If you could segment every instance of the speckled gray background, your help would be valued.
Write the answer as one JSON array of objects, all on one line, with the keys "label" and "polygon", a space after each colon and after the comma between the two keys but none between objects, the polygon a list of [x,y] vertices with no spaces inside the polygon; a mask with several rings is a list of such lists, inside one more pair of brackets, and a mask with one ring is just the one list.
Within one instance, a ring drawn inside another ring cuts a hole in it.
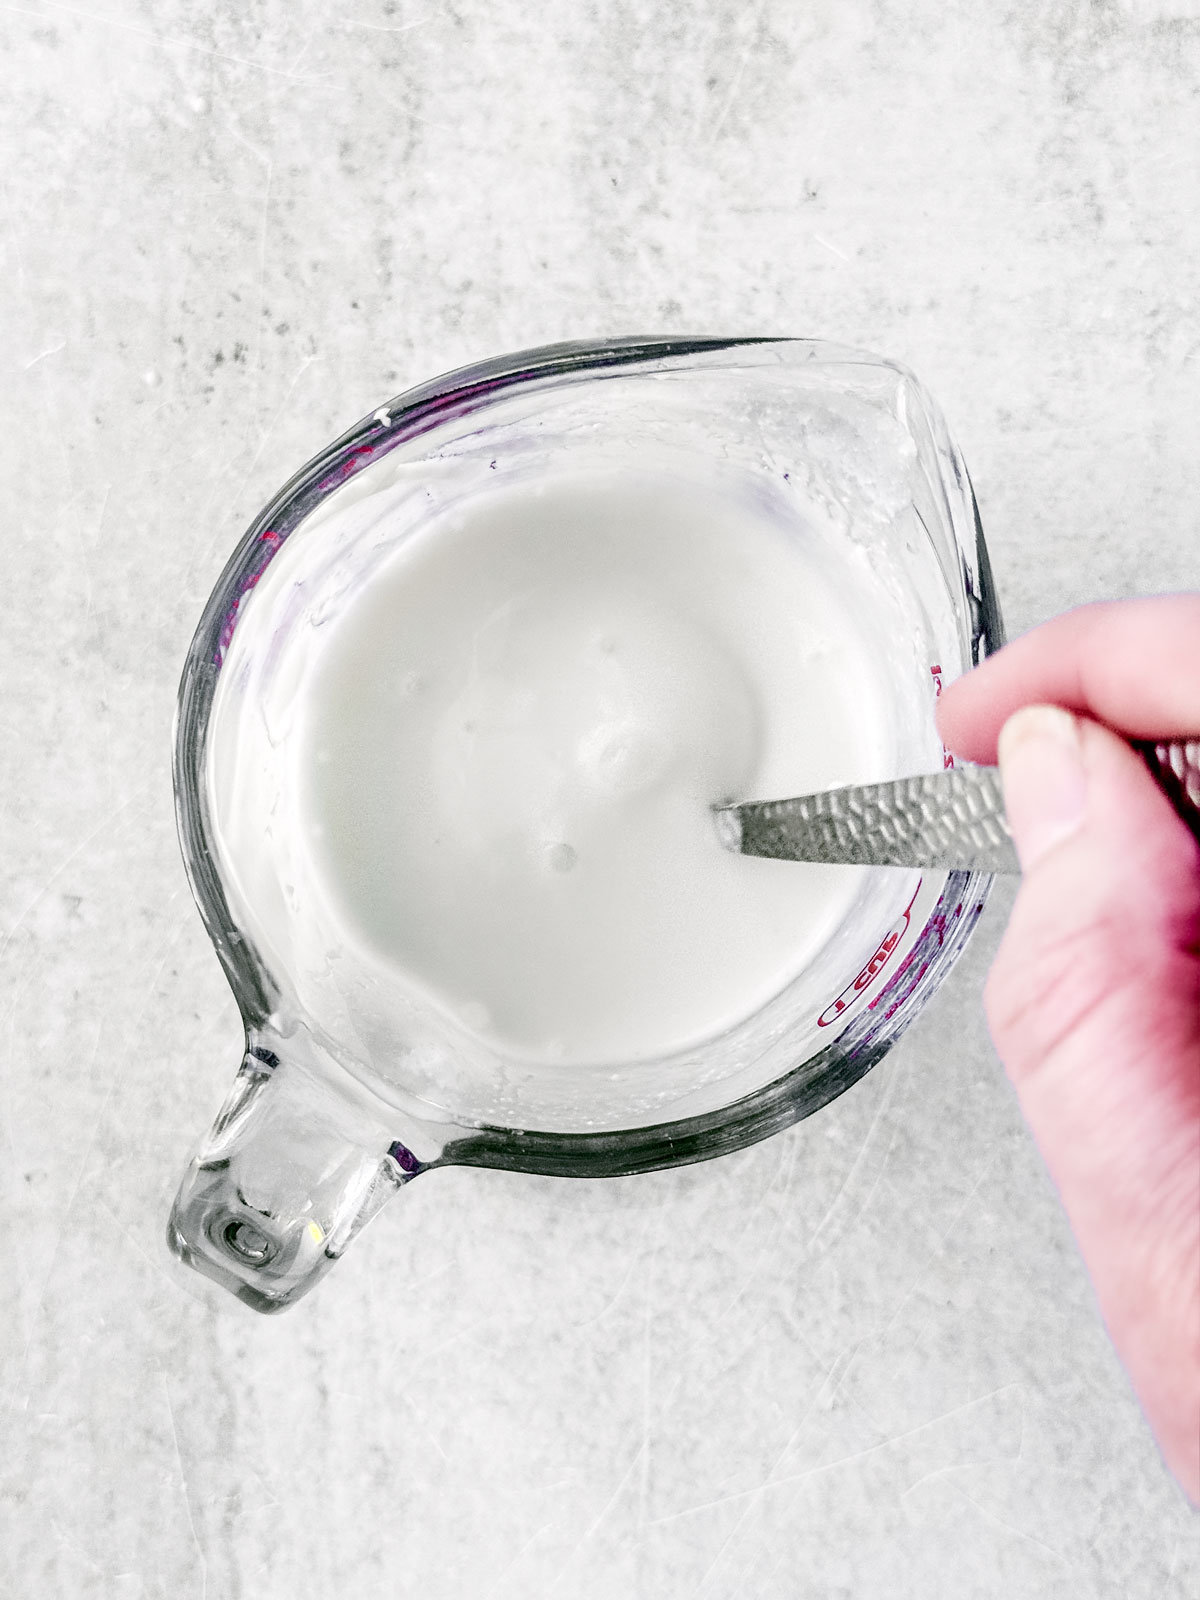
[{"label": "speckled gray background", "polygon": [[973,470],[1012,632],[1083,599],[1195,585],[1200,544],[1200,4],[1195,0],[719,0],[437,4],[437,0],[25,0],[0,4],[2,740],[0,1055],[0,1594],[128,1600],[542,1600],[793,1600],[797,1597],[1190,1600],[1200,1584],[1200,1525],[1165,1474],[1104,1334],[1063,1219],[986,1038],[978,995],[1006,904],[998,895],[966,959],[900,1047],[850,1094],[804,1126],[724,1163],[597,1186],[456,1170],[426,1176],[380,1217],[314,1298],[275,1322],[195,1297],[167,1261],[162,1220],[190,1147],[222,1098],[239,1056],[237,1016],[190,902],[174,840],[168,766],[174,685],[201,604],[235,538],[263,500],[332,434],[410,383],[476,357],[559,337],[669,330],[815,333],[905,359],[940,398]]}]

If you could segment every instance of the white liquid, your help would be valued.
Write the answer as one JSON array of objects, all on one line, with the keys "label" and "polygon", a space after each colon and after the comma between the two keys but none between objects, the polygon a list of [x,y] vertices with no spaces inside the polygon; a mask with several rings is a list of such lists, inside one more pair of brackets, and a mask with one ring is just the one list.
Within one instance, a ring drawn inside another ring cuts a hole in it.
[{"label": "white liquid", "polygon": [[[567,475],[483,492],[348,576],[317,580],[299,534],[283,548],[238,627],[213,708],[212,803],[235,910],[247,918],[264,959],[343,996],[348,1013],[429,1006],[500,1056],[532,1063],[615,1064],[666,1056],[737,1026],[788,985],[834,932],[858,891],[861,869],[783,864],[734,856],[720,846],[710,808],[729,799],[781,796],[888,776],[895,755],[871,641],[815,550],[745,503],[637,473]],[[338,546],[337,511],[312,532],[311,550]],[[386,496],[373,514],[377,550],[386,549]]]}]

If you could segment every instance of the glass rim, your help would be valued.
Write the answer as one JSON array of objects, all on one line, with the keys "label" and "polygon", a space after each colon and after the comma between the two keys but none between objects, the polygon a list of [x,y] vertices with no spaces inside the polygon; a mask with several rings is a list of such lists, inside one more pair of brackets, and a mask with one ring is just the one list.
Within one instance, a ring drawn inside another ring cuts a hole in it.
[{"label": "glass rim", "polygon": [[[522,383],[758,347],[804,347],[814,363],[889,369],[911,384],[952,463],[961,504],[947,503],[968,604],[971,660],[976,663],[1003,643],[1002,626],[978,510],[964,463],[919,380],[899,362],[822,340],[779,336],[630,337],[539,346],[458,368],[406,391],[351,427],[296,472],[257,515],[235,547],[210,594],[185,658],[176,707],[173,769],[177,830],[193,897],[241,1013],[249,1053],[272,1028],[274,982],[230,912],[213,851],[204,778],[205,732],[217,680],[239,607],[286,538],[324,499],[370,462],[450,419],[483,407]],[[692,1163],[746,1148],[814,1113],[853,1085],[885,1055],[948,972],[982,911],[992,879],[987,873],[952,871],[915,944],[869,1005],[826,1046],[762,1087],[713,1111],[636,1127],[578,1133],[510,1128],[488,1123],[462,1128],[429,1166],[467,1165],[560,1176],[610,1177]],[[396,1112],[398,1124],[413,1114]]]}]

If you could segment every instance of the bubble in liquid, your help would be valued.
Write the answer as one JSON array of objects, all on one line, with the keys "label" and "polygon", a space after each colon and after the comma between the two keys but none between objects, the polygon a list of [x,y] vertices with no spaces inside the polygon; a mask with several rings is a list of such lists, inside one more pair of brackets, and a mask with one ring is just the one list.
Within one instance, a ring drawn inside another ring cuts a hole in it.
[{"label": "bubble in liquid", "polygon": [[563,873],[571,871],[577,863],[578,855],[574,848],[565,842],[559,842],[550,846],[547,851],[547,861],[553,871]]}]

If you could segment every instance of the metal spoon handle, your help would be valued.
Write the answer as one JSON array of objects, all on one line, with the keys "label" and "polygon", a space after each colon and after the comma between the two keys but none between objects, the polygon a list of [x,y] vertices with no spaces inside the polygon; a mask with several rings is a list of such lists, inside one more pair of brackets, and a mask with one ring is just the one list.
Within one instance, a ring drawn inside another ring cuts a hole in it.
[{"label": "metal spoon handle", "polygon": [[[724,843],[743,854],[814,862],[959,869],[1012,874],[1020,870],[1005,814],[998,768],[966,766],[872,785],[852,786],[786,800],[749,802],[720,809],[716,816]],[[1200,838],[1200,740],[1184,742],[1135,742],[1134,747],[1183,820]]]}]

